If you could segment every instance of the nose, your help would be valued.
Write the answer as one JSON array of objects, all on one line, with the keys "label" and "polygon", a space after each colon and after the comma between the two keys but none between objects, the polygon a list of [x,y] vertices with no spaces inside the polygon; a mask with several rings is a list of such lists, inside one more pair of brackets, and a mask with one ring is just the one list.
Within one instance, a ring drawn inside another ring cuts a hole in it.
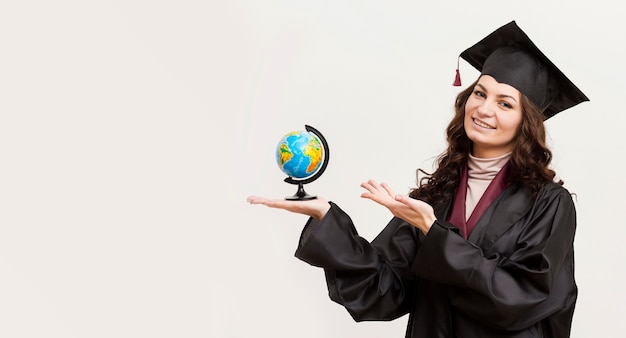
[{"label": "nose", "polygon": [[492,116],[494,113],[493,104],[495,104],[496,103],[489,101],[491,100],[485,100],[477,107],[477,111],[480,115],[487,116]]}]

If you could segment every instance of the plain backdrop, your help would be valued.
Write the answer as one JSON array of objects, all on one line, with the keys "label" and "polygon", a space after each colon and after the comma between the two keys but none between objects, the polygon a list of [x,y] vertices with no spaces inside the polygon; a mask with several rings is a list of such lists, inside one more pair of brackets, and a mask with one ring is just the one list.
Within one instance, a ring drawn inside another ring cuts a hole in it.
[{"label": "plain backdrop", "polygon": [[[460,88],[451,86],[459,53],[511,19],[592,99],[545,122],[554,154],[554,168],[577,199],[576,275],[580,290],[572,332],[574,338],[622,336],[626,297],[624,261],[626,182],[622,168],[624,127],[625,10],[614,1],[449,1],[164,0],[2,1],[0,6],[0,337],[330,337],[403,337],[407,316],[391,322],[354,323],[346,310],[329,300],[322,271],[292,257],[306,217],[246,203],[248,194],[280,198],[296,192],[276,165],[274,150],[282,135],[310,124],[322,132],[330,144],[331,156],[325,175],[306,187],[308,192],[333,200],[351,215],[362,237],[372,240],[392,216],[383,208],[360,197],[359,183],[370,178],[390,184],[399,193],[414,187],[416,168],[432,169],[433,160],[444,148],[444,130],[452,114],[452,104]],[[461,60],[461,75],[466,86],[479,74]]]}]

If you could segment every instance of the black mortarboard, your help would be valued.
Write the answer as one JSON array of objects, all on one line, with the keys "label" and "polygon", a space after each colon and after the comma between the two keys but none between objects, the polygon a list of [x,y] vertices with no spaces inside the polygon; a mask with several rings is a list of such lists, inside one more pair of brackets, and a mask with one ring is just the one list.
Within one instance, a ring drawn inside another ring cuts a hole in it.
[{"label": "black mortarboard", "polygon": [[[493,77],[499,82],[513,86],[537,105],[547,119],[566,109],[574,106],[589,99],[544,55],[521,29],[512,21],[498,29],[471,47],[462,52],[460,56],[484,75],[489,75]],[[460,81],[454,83],[460,85]]]}]

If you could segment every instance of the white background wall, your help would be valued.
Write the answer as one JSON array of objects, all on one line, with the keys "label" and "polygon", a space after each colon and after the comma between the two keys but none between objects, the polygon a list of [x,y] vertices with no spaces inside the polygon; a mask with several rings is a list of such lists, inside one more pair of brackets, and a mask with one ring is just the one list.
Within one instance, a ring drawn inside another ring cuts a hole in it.
[{"label": "white background wall", "polygon": [[[444,132],[458,88],[451,86],[458,53],[501,25],[515,19],[545,53],[592,99],[546,122],[555,156],[554,167],[578,198],[577,275],[580,293],[571,337],[620,337],[626,300],[624,265],[624,213],[626,180],[622,168],[624,126],[624,10],[613,1],[498,1],[314,1],[294,0],[168,1],[114,0],[104,1],[2,1],[0,15],[0,337],[403,337],[407,318],[381,323],[354,323],[345,310],[328,299],[322,271],[292,257],[305,217],[245,203],[248,194],[281,197],[295,193],[275,164],[274,149],[282,134],[309,124],[323,132],[331,146],[332,156],[326,173],[306,190],[337,202],[351,215],[364,238],[372,239],[391,217],[385,209],[360,198],[360,183],[369,178],[387,182],[399,192],[413,187],[416,167],[431,169],[432,159],[444,149]],[[478,73],[461,61],[463,81],[468,85]]]}]

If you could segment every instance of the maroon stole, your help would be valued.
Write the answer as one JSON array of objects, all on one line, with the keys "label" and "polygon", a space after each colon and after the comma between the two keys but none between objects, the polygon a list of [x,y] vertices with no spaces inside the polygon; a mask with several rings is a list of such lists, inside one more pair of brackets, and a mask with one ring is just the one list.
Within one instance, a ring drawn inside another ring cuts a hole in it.
[{"label": "maroon stole", "polygon": [[509,168],[509,162],[507,162],[503,168],[498,172],[481,197],[470,217],[466,220],[466,200],[468,180],[468,169],[466,165],[462,171],[459,185],[448,221],[460,229],[465,239],[468,239],[471,232],[482,215],[491,204],[507,187],[511,183],[507,179]]}]

